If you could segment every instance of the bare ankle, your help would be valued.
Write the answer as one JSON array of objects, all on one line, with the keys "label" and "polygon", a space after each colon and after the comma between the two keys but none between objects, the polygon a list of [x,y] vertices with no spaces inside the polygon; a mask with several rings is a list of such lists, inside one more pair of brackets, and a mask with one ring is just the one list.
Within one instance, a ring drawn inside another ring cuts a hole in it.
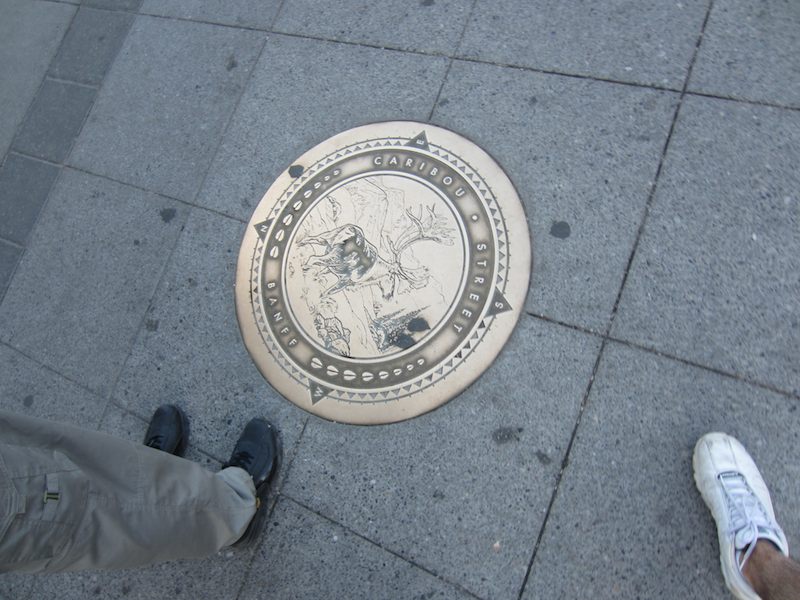
[{"label": "bare ankle", "polygon": [[742,569],[742,574],[751,586],[760,596],[765,597],[764,573],[769,569],[770,562],[783,557],[782,553],[778,550],[774,544],[766,540],[758,540],[755,547],[748,560]]},{"label": "bare ankle", "polygon": [[750,557],[742,569],[742,573],[756,593],[764,600],[800,600],[800,564],[785,555],[774,545],[770,542],[765,540],[759,540]]}]

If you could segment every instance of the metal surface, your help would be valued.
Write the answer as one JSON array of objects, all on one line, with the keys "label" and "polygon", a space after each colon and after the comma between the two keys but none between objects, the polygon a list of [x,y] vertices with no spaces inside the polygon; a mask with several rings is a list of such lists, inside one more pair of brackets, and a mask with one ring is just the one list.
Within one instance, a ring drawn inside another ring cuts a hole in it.
[{"label": "metal surface", "polygon": [[389,423],[413,417],[441,405],[469,386],[495,359],[511,333],[525,302],[531,261],[530,244],[524,211],[513,185],[496,162],[472,142],[448,130],[416,122],[385,122],[359,127],[334,136],[304,154],[274,182],[256,208],[245,234],[239,254],[236,284],[237,315],[245,344],[262,374],[283,396],[310,412],[335,421],[364,424]]}]

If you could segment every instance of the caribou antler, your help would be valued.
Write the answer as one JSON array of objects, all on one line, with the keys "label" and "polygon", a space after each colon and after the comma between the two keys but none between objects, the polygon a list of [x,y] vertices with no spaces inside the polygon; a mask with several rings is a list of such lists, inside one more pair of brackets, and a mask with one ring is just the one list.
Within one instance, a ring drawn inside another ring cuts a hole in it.
[{"label": "caribou antler", "polygon": [[453,245],[452,230],[448,227],[446,218],[435,213],[435,205],[426,206],[427,215],[423,216],[422,206],[420,206],[419,218],[408,209],[404,211],[413,224],[402,232],[396,242],[387,240],[396,260],[403,251],[414,243],[427,240],[446,245]]}]

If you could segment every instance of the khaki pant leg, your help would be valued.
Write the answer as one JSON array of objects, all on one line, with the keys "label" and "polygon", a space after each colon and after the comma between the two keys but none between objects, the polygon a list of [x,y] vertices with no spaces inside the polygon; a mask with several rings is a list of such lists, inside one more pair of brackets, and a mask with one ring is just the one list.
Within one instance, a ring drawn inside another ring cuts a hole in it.
[{"label": "khaki pant leg", "polygon": [[[239,539],[255,513],[256,501],[252,480],[245,471],[233,467],[214,474],[192,462],[137,444],[97,432],[0,411],[0,470],[4,467],[24,505],[24,512],[15,516],[4,533],[0,529],[0,570],[37,571],[51,572],[67,570],[134,567],[166,560],[207,556]],[[58,494],[58,500],[43,501],[46,491]]]}]

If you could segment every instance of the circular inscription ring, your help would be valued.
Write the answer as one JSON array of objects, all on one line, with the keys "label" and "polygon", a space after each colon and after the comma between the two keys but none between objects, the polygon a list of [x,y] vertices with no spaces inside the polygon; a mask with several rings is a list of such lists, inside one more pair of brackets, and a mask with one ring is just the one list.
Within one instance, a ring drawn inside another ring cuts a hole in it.
[{"label": "circular inscription ring", "polygon": [[365,424],[396,422],[438,407],[467,387],[492,363],[511,334],[525,301],[531,261],[530,244],[524,211],[512,183],[489,154],[461,136],[439,127],[413,122],[387,122],[363,126],[336,135],[301,156],[266,192],[248,225],[239,254],[236,285],[236,310],[245,344],[262,374],[288,399],[312,413],[335,421]]}]

